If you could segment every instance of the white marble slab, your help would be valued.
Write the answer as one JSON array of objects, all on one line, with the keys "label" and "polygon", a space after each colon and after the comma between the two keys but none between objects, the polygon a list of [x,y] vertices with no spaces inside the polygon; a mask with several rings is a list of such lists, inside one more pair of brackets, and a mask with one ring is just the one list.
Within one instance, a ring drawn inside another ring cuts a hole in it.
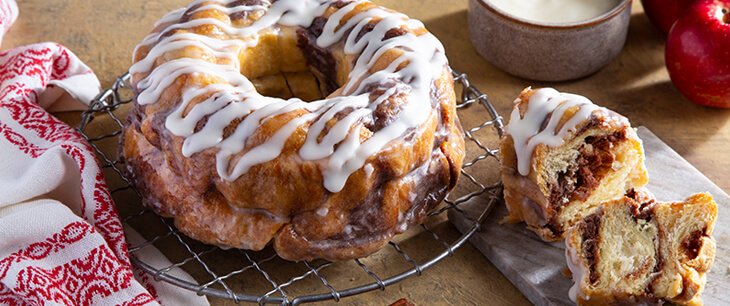
[{"label": "white marble slab", "polygon": [[[473,235],[470,240],[531,302],[537,305],[573,305],[568,296],[568,291],[573,281],[560,272],[567,267],[564,255],[564,243],[545,243],[532,232],[526,229],[524,223],[499,225],[499,221],[508,213],[502,203],[498,203],[485,222],[481,230]],[[647,187],[660,201],[676,201],[698,192],[710,192],[718,205],[718,219],[713,236],[717,243],[715,263],[707,276],[707,284],[702,296],[705,305],[730,305],[730,197],[722,190],[647,129],[639,126],[638,131],[644,143],[649,181]],[[484,208],[487,202],[479,197],[459,206],[471,216],[477,216]],[[473,225],[461,214],[451,210],[448,215],[452,223],[463,232]]]}]

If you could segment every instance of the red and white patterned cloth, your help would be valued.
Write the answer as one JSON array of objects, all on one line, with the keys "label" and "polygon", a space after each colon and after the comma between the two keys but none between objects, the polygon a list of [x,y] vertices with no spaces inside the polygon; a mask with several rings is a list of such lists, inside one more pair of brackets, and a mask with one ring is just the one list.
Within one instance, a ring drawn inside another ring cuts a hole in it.
[{"label": "red and white patterned cloth", "polygon": [[[84,105],[76,101],[88,102],[100,92],[100,85],[94,73],[65,47],[52,43],[41,43],[0,52],[0,305],[154,305],[158,303],[174,305],[207,304],[207,300],[191,292],[166,284],[157,283],[130,265],[124,231],[93,150],[75,130],[49,114],[47,110],[85,109]],[[12,0],[0,0],[0,40],[18,14],[17,4]]]}]

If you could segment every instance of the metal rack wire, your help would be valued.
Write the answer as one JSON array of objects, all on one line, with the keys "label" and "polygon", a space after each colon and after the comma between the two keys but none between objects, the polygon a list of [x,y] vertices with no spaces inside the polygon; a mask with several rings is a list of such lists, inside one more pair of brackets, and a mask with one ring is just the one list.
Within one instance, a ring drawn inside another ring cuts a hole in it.
[{"label": "metal rack wire", "polygon": [[[338,301],[342,298],[378,289],[383,290],[390,285],[415,275],[421,275],[423,271],[448,256],[453,256],[455,250],[479,229],[494,204],[501,199],[501,185],[498,179],[486,179],[479,173],[496,169],[497,150],[488,148],[499,140],[503,129],[502,119],[484,94],[470,84],[465,74],[453,70],[454,82],[460,95],[457,107],[460,116],[468,114],[488,118],[479,125],[464,129],[467,139],[467,156],[457,188],[449,194],[442,205],[429,213],[428,221],[419,227],[413,227],[400,236],[413,237],[428,236],[436,253],[430,258],[413,258],[408,255],[410,241],[394,238],[385,249],[367,258],[343,262],[316,261],[293,263],[281,259],[272,251],[226,250],[197,242],[181,234],[169,220],[158,216],[142,206],[139,194],[124,175],[115,152],[107,148],[115,148],[125,114],[124,105],[132,102],[132,93],[128,73],[118,78],[111,88],[99,95],[82,115],[78,130],[97,152],[123,223],[132,227],[154,228],[143,243],[128,246],[131,260],[135,265],[155,278],[203,295],[229,299],[236,302],[271,303],[290,305],[326,300]],[[474,225],[457,239],[452,241],[443,240],[432,227],[431,220],[444,220],[446,210],[455,210],[465,215]],[[161,248],[173,264],[166,266],[155,266],[138,258],[137,253],[148,247]],[[459,208],[460,204],[476,196],[488,198],[486,208],[477,216],[470,216]],[[405,271],[393,271],[377,268],[394,260],[405,260],[412,268]],[[111,131],[97,131],[92,124],[95,118],[114,121],[118,129]],[[336,289],[339,274],[361,281],[345,289]],[[197,283],[178,278],[170,271],[180,267],[196,278]],[[247,280],[253,279],[269,288],[262,291],[249,288]]]}]

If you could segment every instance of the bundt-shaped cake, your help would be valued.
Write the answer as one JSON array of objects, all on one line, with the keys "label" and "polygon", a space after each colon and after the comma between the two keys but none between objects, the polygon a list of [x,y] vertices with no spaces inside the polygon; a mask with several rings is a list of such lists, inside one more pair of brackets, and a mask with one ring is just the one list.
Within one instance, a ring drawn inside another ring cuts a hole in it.
[{"label": "bundt-shaped cake", "polygon": [[442,45],[420,22],[367,1],[281,0],[198,1],[164,16],[134,52],[134,64],[130,70],[135,97],[121,136],[120,151],[128,174],[146,206],[163,216],[173,218],[178,229],[191,237],[212,244],[260,251],[271,242],[280,257],[291,260],[329,259],[336,260],[364,257],[381,249],[392,237],[425,220],[428,212],[441,201],[458,180],[464,153],[463,134],[456,113],[452,75]]}]

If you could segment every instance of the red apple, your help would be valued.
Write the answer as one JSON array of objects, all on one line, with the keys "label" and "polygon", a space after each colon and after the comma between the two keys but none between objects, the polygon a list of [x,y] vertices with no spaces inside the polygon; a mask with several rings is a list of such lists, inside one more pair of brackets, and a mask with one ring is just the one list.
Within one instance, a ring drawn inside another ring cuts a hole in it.
[{"label": "red apple", "polygon": [[663,32],[666,34],[669,33],[671,27],[677,19],[695,0],[641,0],[642,5],[647,16],[651,22]]},{"label": "red apple", "polygon": [[681,93],[694,103],[716,107],[730,108],[730,0],[698,0],[678,19],[672,28],[667,39],[665,53],[666,65],[672,82]]}]

